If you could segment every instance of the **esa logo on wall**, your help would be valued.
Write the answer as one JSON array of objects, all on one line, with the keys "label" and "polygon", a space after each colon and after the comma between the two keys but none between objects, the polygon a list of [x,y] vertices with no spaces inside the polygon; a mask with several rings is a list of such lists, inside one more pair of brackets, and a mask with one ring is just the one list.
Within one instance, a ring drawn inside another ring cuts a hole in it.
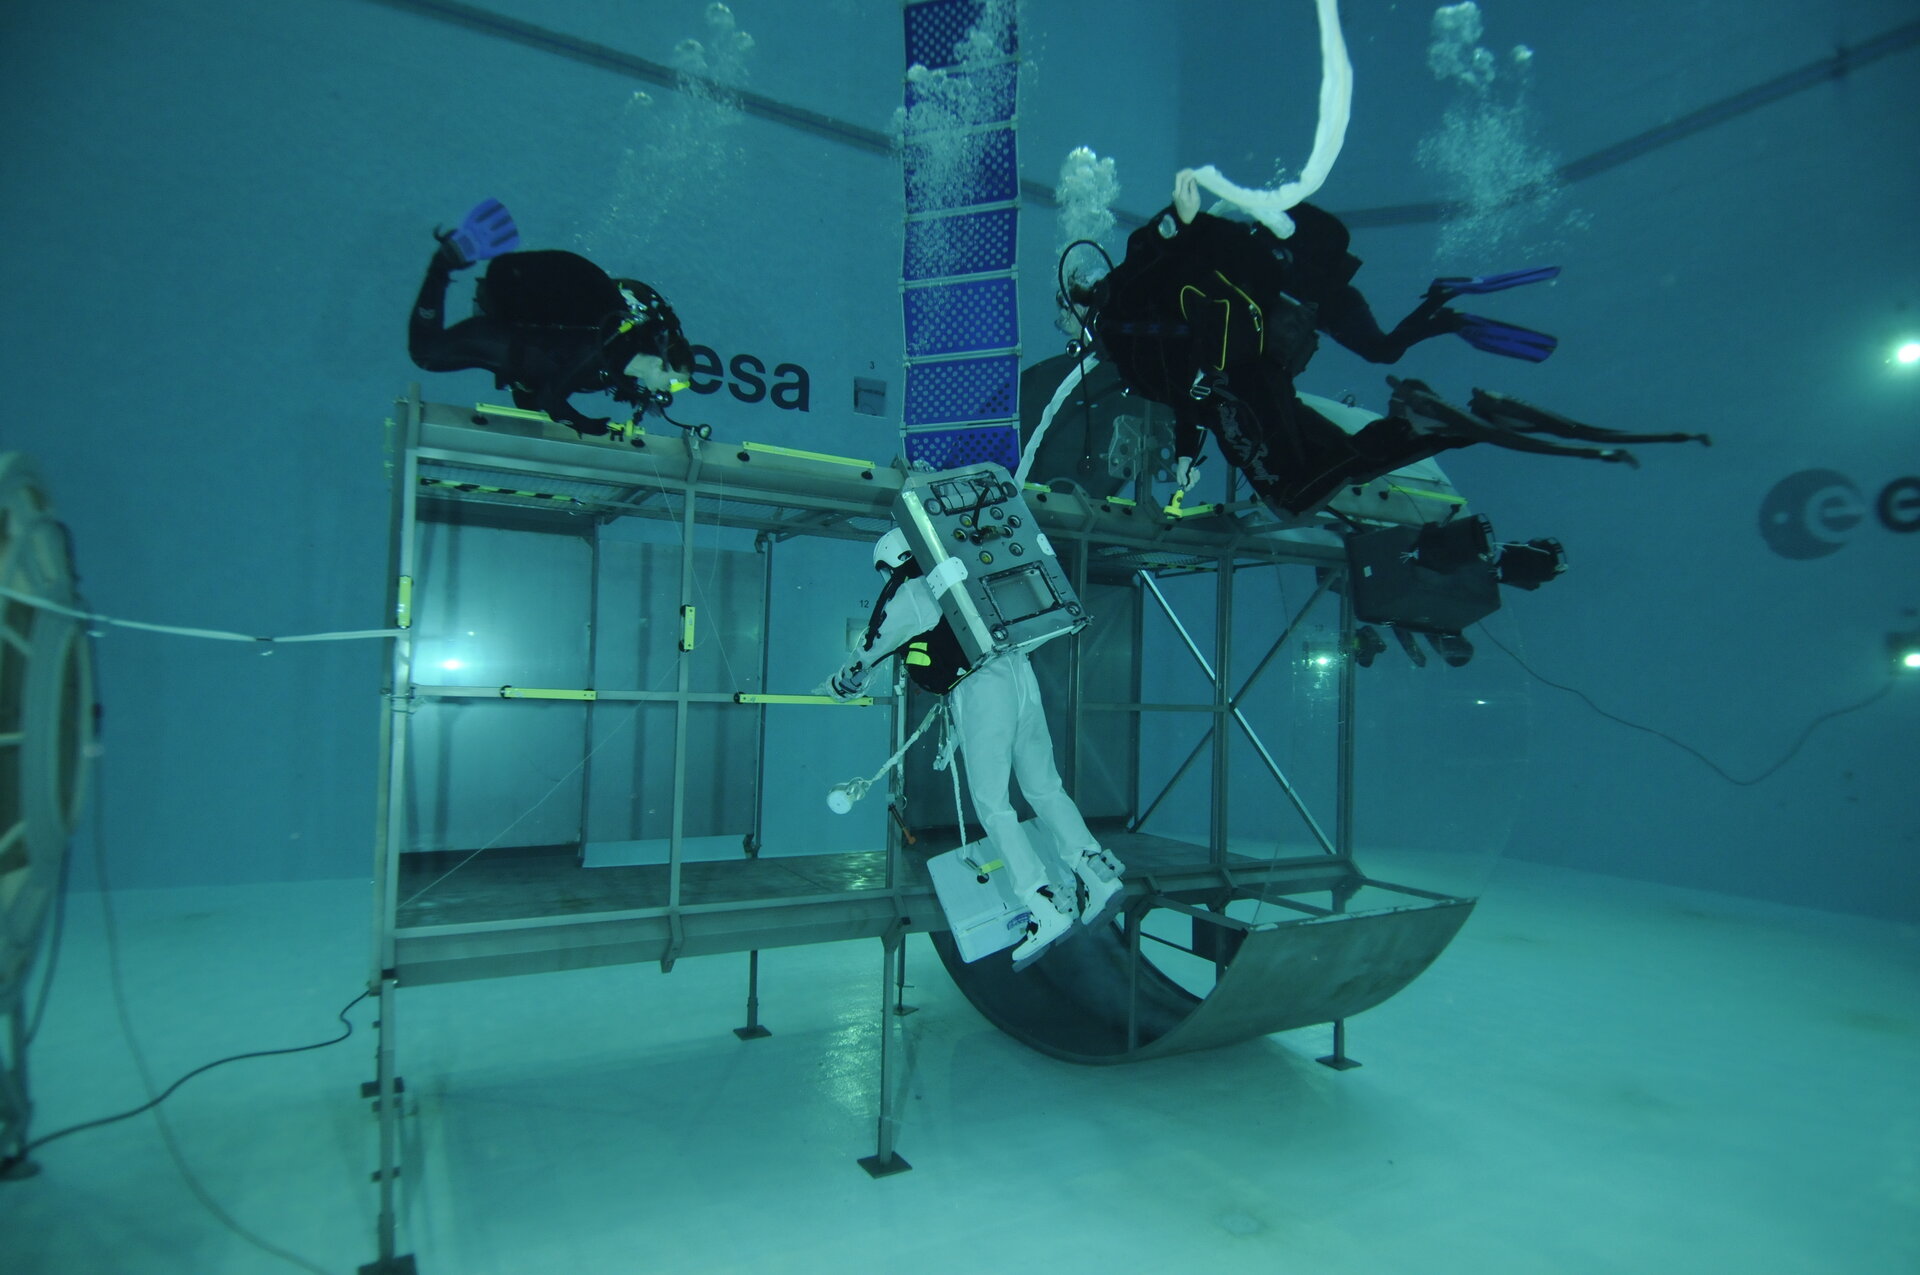
[{"label": "esa logo on wall", "polygon": [[766,363],[754,354],[741,353],[724,362],[720,354],[708,346],[693,344],[690,388],[694,393],[705,395],[716,393],[724,386],[734,399],[746,404],[756,404],[769,399],[776,408],[805,412],[810,410],[810,379],[804,367],[793,363],[780,363],[772,371],[770,385]]},{"label": "esa logo on wall", "polygon": [[1899,534],[1920,531],[1920,476],[1905,476],[1889,482],[1870,502],[1853,480],[1833,470],[1811,469],[1791,474],[1775,485],[1763,500],[1759,514],[1759,530],[1771,549],[1782,557],[1813,560],[1840,550],[1871,514],[1888,530]]}]

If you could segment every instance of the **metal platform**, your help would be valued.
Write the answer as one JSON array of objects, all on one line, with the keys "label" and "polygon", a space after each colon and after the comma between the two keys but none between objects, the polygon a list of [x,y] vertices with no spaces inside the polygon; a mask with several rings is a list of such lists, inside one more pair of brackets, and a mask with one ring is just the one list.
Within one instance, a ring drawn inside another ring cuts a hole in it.
[{"label": "metal platform", "polygon": [[[578,845],[429,850],[414,846],[408,822],[410,717],[424,705],[506,697],[653,702],[684,721],[694,710],[764,714],[756,698],[698,689],[684,673],[671,691],[438,685],[415,678],[409,637],[396,640],[387,725],[376,916],[378,970],[405,985],[639,961],[671,963],[678,958],[943,928],[926,879],[891,829],[888,845],[853,854],[756,858],[752,833],[735,862],[683,862],[679,852],[686,776],[673,776],[674,832],[670,862],[650,868],[583,868]],[[745,528],[772,542],[803,536],[871,539],[887,527],[906,471],[861,460],[673,434],[583,439],[535,413],[423,403],[416,396],[401,403],[395,492],[393,597],[397,621],[409,629],[426,590],[417,584],[419,527],[457,505],[501,528],[593,530],[624,517]],[[1345,564],[1338,543],[1231,511],[1174,519],[1130,501],[1028,488],[1030,506],[1083,590],[1093,584],[1129,588],[1168,607],[1153,579],[1163,573],[1211,572],[1220,583],[1222,615],[1230,615],[1233,573],[1260,566],[1305,563],[1320,569],[1323,585],[1301,614],[1323,599]],[[1259,751],[1317,839],[1333,875],[1231,859],[1222,826],[1207,847],[1167,841],[1139,830],[1159,801],[1130,796],[1128,831],[1107,836],[1130,867],[1137,899],[1172,902],[1309,893],[1359,888],[1348,842],[1351,740],[1338,739],[1342,792],[1332,834],[1308,812],[1262,744]],[[1070,716],[1061,747],[1071,773],[1080,755],[1081,713],[1098,713],[1101,725],[1164,708],[1211,713],[1217,738],[1237,725],[1259,741],[1237,704],[1253,681],[1232,695],[1218,680],[1209,705],[1150,705],[1112,685],[1088,686],[1076,654],[1066,673]],[[1390,501],[1350,492],[1378,521],[1410,516],[1411,481],[1441,489],[1444,476],[1402,476]],[[1320,944],[1328,921],[1259,930],[1254,952],[1287,942]],[[1206,674],[1231,662],[1218,649],[1212,662],[1187,638]],[[971,996],[995,997],[992,981],[962,979]],[[1041,1038],[1035,1044],[1073,1057],[1087,1051]],[[1342,695],[1354,693],[1351,663],[1342,670]],[[1352,1003],[1295,995],[1297,1005]],[[1023,1011],[988,1015],[1015,1024]]]},{"label": "metal platform", "polygon": [[[933,834],[904,856],[906,879],[899,890],[887,886],[887,851],[759,858],[681,864],[678,907],[672,906],[672,866],[583,867],[577,845],[519,848],[472,857],[446,851],[404,855],[395,930],[395,973],[402,987],[614,964],[643,963],[881,936],[898,924],[907,932],[943,932],[948,928],[925,873],[925,859],[953,838]],[[1294,896],[1360,887],[1362,877],[1321,857],[1270,862],[1236,854],[1217,866],[1205,847],[1096,822],[1097,835],[1129,865],[1130,897],[1144,908],[1197,904],[1224,897]],[[1068,999],[1105,997],[1100,979],[1081,984],[1064,959],[1056,976],[1052,957],[1040,966]],[[1065,1056],[1082,1056],[1015,1029],[1025,1013],[1017,1009],[990,1017],[1036,1047]],[[991,998],[996,984],[954,971],[969,996]],[[1299,977],[1288,975],[1289,998],[1298,1002]],[[1109,1019],[1115,1009],[1089,1005],[1088,1012]],[[1271,923],[1260,934],[1285,928]]]},{"label": "metal platform", "polygon": [[[1352,859],[1354,661],[1339,657],[1332,818],[1315,816],[1240,704],[1315,607],[1336,606],[1343,642],[1354,633],[1341,542],[1313,525],[1280,525],[1262,510],[1231,506],[1180,518],[1128,501],[1028,487],[1025,497],[1078,592],[1121,618],[1044,648],[1063,774],[1086,806],[1098,778],[1125,816],[1088,822],[1128,866],[1121,920],[1064,942],[1019,976],[1005,960],[958,961],[923,863],[955,840],[923,825],[913,845],[890,823],[884,845],[841,854],[760,854],[767,704],[846,713],[823,697],[767,694],[764,633],[757,691],[728,693],[695,676],[697,644],[663,645],[659,635],[693,610],[696,527],[750,531],[771,597],[774,545],[805,536],[870,541],[887,529],[907,472],[867,461],[673,433],[585,439],[531,412],[423,403],[414,390],[397,410],[390,599],[395,627],[382,727],[380,820],[375,859],[373,988],[380,1002],[378,1070],[382,1253],[392,1253],[401,1099],[393,1031],[400,988],[616,964],[749,952],[747,1040],[757,1037],[758,953],[783,946],[874,938],[882,939],[880,1150],[874,1164],[894,1167],[887,1038],[899,998],[903,936],[929,932],[958,986],[987,1019],[1032,1048],[1074,1062],[1107,1064],[1213,1047],[1315,1023],[1335,1023],[1334,1066],[1344,1066],[1343,1020],[1388,999],[1433,962],[1471,912],[1473,902],[1369,878]],[[582,685],[436,684],[415,669],[418,634],[452,628],[444,582],[424,578],[423,537],[435,527],[477,527],[500,539],[563,530],[599,550],[601,531],[628,518],[678,523],[656,560],[654,594],[622,597],[635,625],[652,624],[653,657],[673,680],[610,676],[589,648]],[[423,739],[452,749],[452,728],[433,736],[435,711],[549,730],[541,747],[595,756],[593,706],[607,703],[671,718],[652,769],[628,775],[671,813],[667,833],[622,832],[666,846],[664,864],[585,867],[589,793],[581,780],[578,837],[522,846],[465,840],[442,827],[426,839],[417,786],[447,783],[446,759],[415,755]],[[753,821],[736,860],[691,859],[690,731],[724,721],[762,724],[751,777]],[[1243,731],[1310,835],[1290,837],[1286,857],[1257,859],[1229,852],[1227,737]],[[1246,681],[1231,687],[1234,576],[1254,568],[1310,566],[1318,582]],[[1206,703],[1142,703],[1139,663],[1145,625],[1159,607],[1213,687]],[[1433,501],[1458,501],[1440,473],[1404,474],[1343,494],[1339,514],[1383,524],[1422,520]],[[1140,791],[1141,719],[1165,710],[1202,716],[1211,729],[1157,797]],[[1144,828],[1175,783],[1210,752],[1211,831],[1206,845],[1157,837]],[[1188,633],[1157,582],[1171,574],[1211,578],[1216,596],[1211,654]],[[1212,989],[1191,992],[1154,960],[1169,915],[1192,923],[1187,951],[1213,963]],[[949,782],[909,768],[893,782],[929,823]],[[899,747],[919,713],[905,692],[874,698]],[[553,733],[555,713],[577,715],[581,734]]]}]

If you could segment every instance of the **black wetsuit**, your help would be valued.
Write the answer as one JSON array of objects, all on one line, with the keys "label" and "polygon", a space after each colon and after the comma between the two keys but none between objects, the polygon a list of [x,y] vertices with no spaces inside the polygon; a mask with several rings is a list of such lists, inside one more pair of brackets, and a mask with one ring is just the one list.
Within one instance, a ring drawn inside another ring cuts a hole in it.
[{"label": "black wetsuit", "polygon": [[[910,679],[923,690],[943,697],[975,670],[950,623],[943,617],[935,626],[912,637],[892,651],[905,661]],[[887,605],[905,582],[923,575],[916,561],[910,560],[891,571],[876,600],[862,646],[869,650],[878,637],[885,618]]]},{"label": "black wetsuit", "polygon": [[1381,330],[1362,294],[1350,283],[1361,262],[1348,251],[1349,234],[1337,217],[1304,203],[1291,210],[1297,233],[1283,241],[1263,226],[1199,214],[1183,225],[1170,207],[1129,236],[1126,257],[1095,289],[1095,348],[1135,392],[1174,409],[1176,454],[1198,456],[1202,428],[1210,431],[1263,500],[1291,514],[1310,510],[1341,486],[1364,481],[1463,442],[1415,435],[1406,422],[1389,416],[1352,436],[1298,400],[1293,382],[1312,356],[1321,331],[1370,362],[1394,363],[1416,342],[1455,330],[1459,319],[1436,302],[1420,306],[1390,333]]},{"label": "black wetsuit", "polygon": [[588,417],[570,405],[569,395],[604,391],[630,402],[642,402],[639,383],[623,370],[633,351],[617,329],[629,311],[616,283],[596,265],[568,251],[537,251],[504,254],[492,260],[476,294],[481,312],[447,328],[444,313],[452,266],[445,253],[436,253],[427,270],[409,325],[409,353],[418,367],[437,372],[479,368],[494,372],[498,388],[511,389],[516,406],[542,412],[584,434],[607,434],[610,417]]}]

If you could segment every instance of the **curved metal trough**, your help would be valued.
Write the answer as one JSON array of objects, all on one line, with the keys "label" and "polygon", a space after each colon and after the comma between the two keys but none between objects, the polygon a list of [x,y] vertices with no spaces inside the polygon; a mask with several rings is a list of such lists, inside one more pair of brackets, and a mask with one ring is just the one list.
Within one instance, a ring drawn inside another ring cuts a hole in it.
[{"label": "curved metal trough", "polygon": [[[1125,922],[1081,933],[1019,974],[1003,956],[966,964],[945,930],[930,936],[953,980],[985,1018],[1027,1046],[1067,1061],[1094,1065],[1128,1062],[1230,1044],[1294,1028],[1341,1020],[1378,1005],[1405,987],[1437,958],[1471,914],[1474,900],[1435,896],[1420,905],[1249,924],[1155,896],[1136,896],[1127,909]],[[1237,948],[1221,969],[1214,990],[1204,998],[1189,992],[1141,955],[1139,927],[1147,910],[1164,905],[1194,915],[1197,938],[1211,925],[1227,936],[1218,949]]]}]

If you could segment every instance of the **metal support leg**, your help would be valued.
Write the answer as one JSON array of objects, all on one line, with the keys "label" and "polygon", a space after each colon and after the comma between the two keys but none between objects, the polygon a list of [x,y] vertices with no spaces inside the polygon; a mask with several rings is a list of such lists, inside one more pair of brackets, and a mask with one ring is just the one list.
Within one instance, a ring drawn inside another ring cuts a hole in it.
[{"label": "metal support leg", "polygon": [[397,1218],[395,1187],[400,1173],[399,1128],[402,1087],[395,1070],[395,979],[387,975],[378,981],[378,1018],[375,1023],[377,1079],[371,1087],[363,1086],[363,1093],[373,1092],[379,1124],[380,1166],[373,1175],[380,1191],[380,1209],[377,1230],[379,1255],[374,1262],[360,1266],[358,1275],[415,1275],[416,1267],[413,1255],[396,1255]]},{"label": "metal support leg", "polygon": [[876,1155],[860,1158],[858,1162],[872,1177],[879,1178],[907,1171],[912,1167],[893,1149],[898,1125],[892,1112],[893,1084],[890,1044],[891,1028],[889,1021],[894,1015],[895,1001],[896,963],[900,960],[904,936],[904,924],[897,921],[883,937],[882,1013],[880,1020],[880,1066],[878,1144]]},{"label": "metal support leg", "polygon": [[6,1011],[8,1046],[5,1069],[0,1069],[0,1166],[0,1180],[22,1180],[38,1175],[39,1166],[26,1156],[31,1109],[26,1039],[27,1011],[24,978],[20,991]]},{"label": "metal support leg", "polygon": [[749,984],[747,1000],[747,1021],[744,1026],[733,1029],[736,1036],[743,1040],[764,1038],[771,1035],[770,1030],[759,1023],[758,1012],[759,1002],[757,994],[759,952],[755,950],[749,953]]},{"label": "metal support leg", "polygon": [[1333,1023],[1333,1050],[1331,1054],[1315,1059],[1319,1063],[1335,1070],[1342,1071],[1358,1068],[1363,1065],[1345,1054],[1345,1030],[1344,1019],[1336,1019]]},{"label": "metal support leg", "polygon": [[896,1017],[902,1017],[917,1012],[917,1007],[904,1004],[904,992],[909,987],[905,975],[905,949],[903,941],[897,956],[896,965],[895,997],[891,1012]]}]

